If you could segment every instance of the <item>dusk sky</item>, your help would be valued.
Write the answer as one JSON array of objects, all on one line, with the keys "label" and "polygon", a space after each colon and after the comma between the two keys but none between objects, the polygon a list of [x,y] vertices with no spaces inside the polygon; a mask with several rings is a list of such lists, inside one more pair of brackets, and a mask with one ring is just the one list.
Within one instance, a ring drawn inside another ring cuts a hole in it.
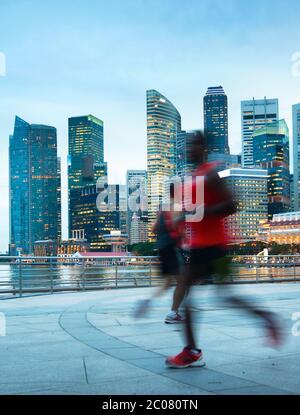
[{"label": "dusk sky", "polygon": [[13,133],[14,117],[18,115],[30,123],[48,124],[57,127],[59,152],[63,165],[63,201],[64,207],[63,234],[66,238],[67,184],[66,166],[67,150],[67,119],[71,116],[92,114],[104,120],[105,159],[108,163],[109,181],[125,183],[126,169],[146,169],[146,89],[156,89],[167,97],[181,113],[183,129],[203,128],[202,100],[208,86],[222,85],[229,99],[229,142],[232,153],[241,152],[240,100],[253,98],[279,98],[280,117],[286,119],[292,136],[291,105],[300,102],[300,77],[292,73],[292,55],[300,50],[300,0],[220,0],[71,0],[34,1],[26,0],[0,0],[0,52],[6,56],[6,76],[0,76],[0,137],[1,141],[0,168],[0,251],[6,251],[9,237],[8,180],[8,152],[9,134]]}]

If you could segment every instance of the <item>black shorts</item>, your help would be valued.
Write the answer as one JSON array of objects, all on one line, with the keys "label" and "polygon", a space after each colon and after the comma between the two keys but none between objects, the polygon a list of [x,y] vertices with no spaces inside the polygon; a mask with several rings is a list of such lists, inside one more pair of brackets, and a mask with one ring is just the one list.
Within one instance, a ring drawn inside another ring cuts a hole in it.
[{"label": "black shorts", "polygon": [[179,274],[180,270],[180,263],[179,256],[180,254],[177,248],[172,246],[170,246],[165,248],[159,249],[159,254],[161,265],[161,270],[163,275],[166,276],[175,276]]},{"label": "black shorts", "polygon": [[212,276],[216,273],[216,266],[215,268],[216,261],[226,256],[226,251],[223,247],[219,246],[212,246],[212,247],[192,249],[190,252],[189,270],[188,274],[190,280],[200,280],[204,282],[213,282]]}]

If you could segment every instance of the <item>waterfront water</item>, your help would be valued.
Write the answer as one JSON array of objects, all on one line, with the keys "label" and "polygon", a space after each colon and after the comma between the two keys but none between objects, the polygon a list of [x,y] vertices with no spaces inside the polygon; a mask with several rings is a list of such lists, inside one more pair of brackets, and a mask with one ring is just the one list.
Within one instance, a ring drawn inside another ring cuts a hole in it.
[{"label": "waterfront water", "polygon": [[[49,290],[78,289],[105,288],[133,286],[146,286],[152,284],[161,283],[160,276],[159,267],[152,265],[150,270],[149,265],[131,265],[106,266],[92,265],[85,267],[79,264],[57,265],[46,264],[26,265],[22,265],[21,276],[18,264],[0,264],[0,293],[6,293],[11,290],[19,290],[21,286],[24,291],[34,288],[36,290],[44,289]],[[232,276],[234,281],[272,281],[300,279],[300,266],[281,266],[271,267],[235,264],[232,270]]]},{"label": "waterfront water", "polygon": [[141,285],[146,285],[149,280],[151,271],[151,278],[159,276],[158,267],[152,266],[150,271],[150,267],[145,265],[130,267],[132,266],[103,266],[91,265],[87,267],[83,267],[79,264],[59,265],[23,265],[21,271],[17,264],[0,264],[0,292],[15,289],[20,287],[20,280],[23,289],[32,287],[39,288],[51,288],[51,285],[56,288],[80,288],[84,283],[85,289],[94,286],[99,286],[99,288],[112,287],[116,285],[116,280],[119,287],[130,285],[136,286]]}]

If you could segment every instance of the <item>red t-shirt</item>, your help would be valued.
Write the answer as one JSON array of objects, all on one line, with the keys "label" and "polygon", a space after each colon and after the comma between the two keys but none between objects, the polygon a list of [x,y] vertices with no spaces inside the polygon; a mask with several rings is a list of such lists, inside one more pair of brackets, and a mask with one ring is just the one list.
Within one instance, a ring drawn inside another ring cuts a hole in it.
[{"label": "red t-shirt", "polygon": [[[226,246],[229,240],[225,230],[224,221],[224,216],[204,216],[202,220],[195,222],[186,222],[186,243],[190,249],[194,249],[215,246]],[[207,175],[211,172],[215,170],[215,163],[204,163],[193,173],[193,177],[200,176],[204,176],[204,207],[208,207],[213,206],[223,201],[220,195],[214,190],[212,186],[207,184]],[[193,202],[195,202],[196,196],[196,181],[194,178],[191,191]]]}]

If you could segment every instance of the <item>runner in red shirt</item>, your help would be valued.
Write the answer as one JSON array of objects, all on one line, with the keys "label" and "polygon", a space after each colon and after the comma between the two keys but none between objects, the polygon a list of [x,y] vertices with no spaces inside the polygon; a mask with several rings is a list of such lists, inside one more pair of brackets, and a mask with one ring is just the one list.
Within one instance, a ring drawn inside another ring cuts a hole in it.
[{"label": "runner in red shirt", "polygon": [[[220,283],[228,282],[227,277],[230,271],[229,261],[226,255],[226,248],[229,238],[225,231],[224,222],[225,217],[235,213],[236,206],[231,194],[221,180],[213,163],[207,163],[207,148],[204,135],[201,131],[196,131],[193,140],[190,144],[189,159],[198,165],[193,175],[193,183],[191,187],[192,200],[185,204],[188,211],[193,203],[195,207],[193,214],[186,216],[187,240],[186,242],[190,249],[190,261],[187,267],[185,282],[189,292],[193,281],[197,280],[203,283],[212,282],[212,276],[217,275]],[[169,367],[182,368],[194,365],[202,365],[203,355],[201,349],[197,348],[194,336],[188,295],[185,306],[185,324],[186,346],[178,355],[167,358],[166,363]],[[279,343],[280,339],[279,327],[272,313],[254,308],[250,303],[229,293],[227,284],[227,293],[225,300],[235,306],[241,307],[262,319],[275,346]],[[196,177],[204,177],[204,198],[203,202],[196,200],[197,191],[196,186]],[[222,284],[217,287],[226,287]]]},{"label": "runner in red shirt", "polygon": [[171,286],[174,278],[176,282],[176,286],[173,295],[172,308],[165,318],[165,323],[170,324],[183,323],[184,319],[179,312],[179,308],[185,295],[186,288],[182,269],[184,263],[184,259],[181,253],[180,247],[182,236],[184,233],[184,217],[182,212],[176,212],[174,205],[174,185],[170,185],[170,198],[171,210],[161,210],[158,214],[157,220],[153,228],[153,232],[157,235],[157,245],[161,266],[161,272],[164,279],[164,283],[160,288],[156,290],[152,297],[148,299],[140,301],[134,312],[136,318],[143,316],[149,308],[150,302],[164,294]]}]

